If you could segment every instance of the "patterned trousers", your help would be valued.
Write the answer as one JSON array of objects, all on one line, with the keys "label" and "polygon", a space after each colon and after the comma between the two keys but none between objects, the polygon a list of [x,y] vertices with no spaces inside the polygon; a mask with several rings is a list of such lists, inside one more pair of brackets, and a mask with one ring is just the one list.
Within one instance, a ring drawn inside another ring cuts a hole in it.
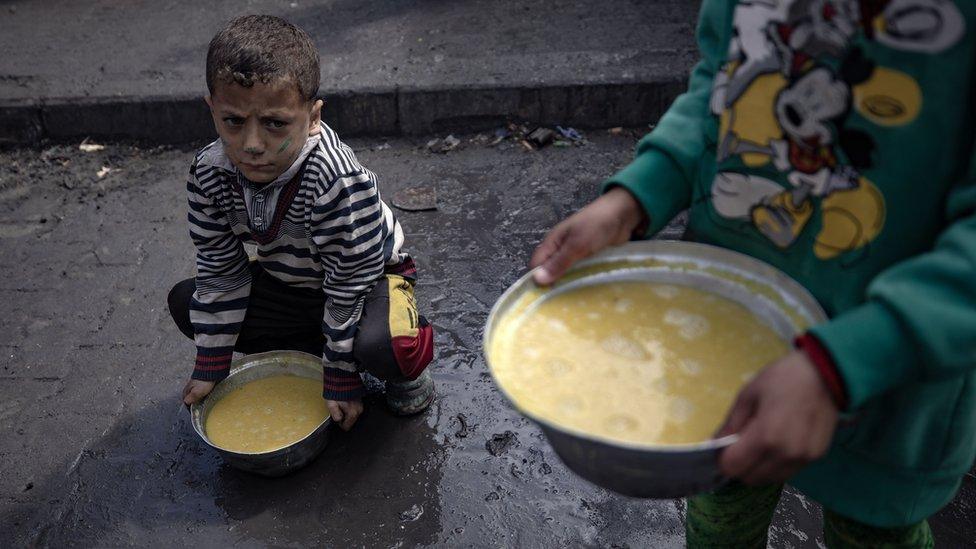
[{"label": "patterned trousers", "polygon": [[[694,549],[701,548],[730,548],[740,549],[763,548],[767,546],[768,529],[782,490],[782,485],[772,485],[751,487],[734,482],[711,493],[689,498],[687,503],[686,526],[687,547]],[[828,549],[869,548],[902,549],[928,549],[934,547],[934,540],[927,521],[900,528],[877,528],[842,516],[824,509],[824,540]]]}]

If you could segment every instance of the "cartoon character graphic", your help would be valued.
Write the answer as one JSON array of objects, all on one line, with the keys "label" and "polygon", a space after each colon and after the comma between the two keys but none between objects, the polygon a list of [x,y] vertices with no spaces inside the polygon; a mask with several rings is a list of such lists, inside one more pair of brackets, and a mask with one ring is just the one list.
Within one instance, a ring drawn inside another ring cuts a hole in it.
[{"label": "cartoon character graphic", "polygon": [[[785,174],[792,189],[786,191],[779,185],[734,173],[724,173],[722,181],[713,187],[713,205],[720,214],[728,218],[750,219],[757,228],[778,246],[785,248],[792,244],[812,215],[811,198],[826,196],[836,191],[853,189],[859,184],[859,170],[870,166],[873,144],[868,136],[859,132],[838,130],[838,121],[847,115],[851,101],[850,84],[837,78],[833,72],[825,68],[818,68],[807,73],[780,91],[774,102],[773,111],[779,132],[762,141],[747,141],[728,132],[720,144],[719,158],[743,154],[759,155],[767,158],[777,170]],[[835,153],[837,134],[841,139],[840,147],[850,162],[841,165]]]},{"label": "cartoon character graphic", "polygon": [[805,64],[820,56],[841,57],[858,31],[862,29],[867,37],[894,49],[927,53],[938,53],[954,45],[964,35],[965,27],[963,17],[951,0],[742,0],[734,9],[735,32],[729,44],[726,69],[717,74],[712,99],[712,113],[717,114],[737,100],[758,76],[779,71],[787,76],[802,71]]},{"label": "cartoon character graphic", "polygon": [[727,60],[727,70],[718,73],[712,99],[712,112],[716,114],[736,101],[759,75],[779,72],[787,76],[797,72],[814,57],[821,55],[840,56],[859,26],[858,0],[752,0],[739,2],[735,10],[736,34],[731,40]]},{"label": "cartoon character graphic", "polygon": [[[839,166],[833,150],[836,120],[845,115],[850,103],[850,91],[847,83],[839,80],[829,70],[820,68],[807,73],[794,84],[781,92],[775,104],[776,117],[784,131],[785,139],[770,142],[774,164],[780,171],[789,172],[788,178],[793,187],[808,188],[816,196],[823,196],[835,190],[848,189],[856,186],[857,172],[848,166]],[[849,151],[868,162],[866,155],[870,151]]]},{"label": "cartoon character graphic", "polygon": [[[795,238],[799,231],[814,215],[814,206],[805,189],[784,190],[780,184],[760,176],[726,172],[717,175],[713,187],[713,203],[720,215],[751,222],[759,231],[780,247],[786,248]],[[882,194],[872,182],[862,177],[853,188],[834,192],[823,198],[819,206],[822,219],[821,229],[816,236],[813,250],[816,257],[823,260],[833,258],[847,252],[861,248],[871,242],[882,230],[885,218],[885,206]]]},{"label": "cartoon character graphic", "polygon": [[[850,44],[859,33],[886,46],[906,51],[931,53],[952,47],[964,33],[964,19],[950,0],[747,0],[739,3],[734,14],[735,31],[724,68],[716,75],[709,107],[719,118],[718,173],[712,185],[711,203],[718,216],[748,223],[773,244],[784,249],[793,245],[814,216],[820,214],[821,225],[812,250],[819,259],[829,259],[868,245],[882,230],[885,217],[884,196],[864,174],[871,167],[876,145],[868,132],[845,127],[853,112],[881,128],[909,125],[922,111],[922,91],[913,77],[896,70],[877,66]],[[747,173],[752,168],[764,168],[762,174]]]}]

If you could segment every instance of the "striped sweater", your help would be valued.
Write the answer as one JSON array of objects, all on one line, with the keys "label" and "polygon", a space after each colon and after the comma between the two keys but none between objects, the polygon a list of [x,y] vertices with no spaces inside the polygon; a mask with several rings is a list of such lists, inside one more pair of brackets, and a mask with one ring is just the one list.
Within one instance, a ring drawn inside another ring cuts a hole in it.
[{"label": "striped sweater", "polygon": [[[412,263],[402,250],[403,233],[391,210],[380,198],[375,175],[358,162],[352,150],[325,124],[291,169],[295,176],[259,187],[245,180],[230,162],[219,139],[201,150],[194,160],[187,183],[189,232],[197,250],[196,290],[190,302],[190,318],[194,328],[197,353],[193,379],[219,381],[228,375],[234,347],[247,309],[251,280],[244,243],[257,244],[257,260],[267,273],[286,284],[301,288],[321,288],[325,296],[325,311],[322,319],[325,397],[341,401],[361,395],[361,382],[352,357],[353,342],[367,292],[385,272],[412,270]],[[255,193],[269,195],[275,204],[255,209]],[[269,220],[262,211],[274,212]]]}]

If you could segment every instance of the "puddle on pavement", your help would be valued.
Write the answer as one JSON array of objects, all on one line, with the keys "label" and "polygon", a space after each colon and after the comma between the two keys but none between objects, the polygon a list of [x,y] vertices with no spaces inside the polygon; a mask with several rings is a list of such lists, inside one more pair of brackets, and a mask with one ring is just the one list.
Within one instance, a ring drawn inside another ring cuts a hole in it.
[{"label": "puddle on pavement", "polygon": [[321,455],[308,466],[285,478],[267,479],[241,472],[224,465],[211,485],[216,505],[236,527],[237,534],[259,540],[277,540],[303,546],[320,545],[353,546],[391,546],[403,541],[404,547],[431,544],[440,528],[440,504],[437,489],[444,455],[425,416],[400,419],[387,413],[379,400],[371,399],[368,411],[349,434],[334,429],[329,444]]},{"label": "puddle on pavement", "polygon": [[[438,486],[445,454],[436,441],[428,417],[399,418],[391,416],[374,397],[353,433],[335,431],[328,447],[313,463],[291,475],[274,480],[231,469],[194,434],[184,411],[149,407],[118,425],[81,456],[66,480],[72,485],[66,500],[49,502],[35,524],[21,524],[30,531],[24,541],[43,545],[126,545],[141,539],[177,539],[190,544],[203,539],[218,545],[247,541],[298,546],[335,545],[393,546],[402,541],[407,546],[432,544],[441,528]],[[65,479],[52,477],[34,481],[45,489]],[[16,517],[4,516],[4,524]]]}]

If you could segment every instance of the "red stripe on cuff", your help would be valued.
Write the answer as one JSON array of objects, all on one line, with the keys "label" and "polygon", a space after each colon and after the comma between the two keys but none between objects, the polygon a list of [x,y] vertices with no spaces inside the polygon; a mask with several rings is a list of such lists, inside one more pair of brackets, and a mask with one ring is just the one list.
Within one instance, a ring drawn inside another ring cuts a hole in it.
[{"label": "red stripe on cuff", "polygon": [[845,386],[834,361],[827,348],[813,335],[808,332],[795,339],[794,343],[795,347],[804,352],[816,368],[832,397],[840,410],[847,409],[848,400]]},{"label": "red stripe on cuff", "polygon": [[349,400],[360,399],[365,393],[365,388],[358,372],[344,370],[336,368],[324,367],[323,378],[323,397],[329,400]]},{"label": "red stripe on cuff", "polygon": [[340,401],[344,401],[360,399],[365,395],[365,388],[361,381],[359,383],[335,387],[326,382],[323,386],[323,397],[328,400]]},{"label": "red stripe on cuff", "polygon": [[225,369],[229,368],[230,364],[230,359],[228,361],[212,365],[201,365],[199,364],[195,365],[195,369],[201,371],[209,371]]},{"label": "red stripe on cuff", "polygon": [[196,358],[193,372],[191,376],[193,379],[209,381],[220,381],[226,377],[229,373],[233,357],[233,352],[222,355],[202,355],[198,352]]},{"label": "red stripe on cuff", "polygon": [[323,384],[324,387],[337,390],[347,390],[354,389],[358,387],[362,386],[362,382],[359,380],[344,382],[337,382],[329,380],[325,380]]},{"label": "red stripe on cuff", "polygon": [[196,361],[198,363],[206,363],[211,362],[213,363],[224,362],[232,358],[232,354],[228,355],[220,356],[197,356]]}]

